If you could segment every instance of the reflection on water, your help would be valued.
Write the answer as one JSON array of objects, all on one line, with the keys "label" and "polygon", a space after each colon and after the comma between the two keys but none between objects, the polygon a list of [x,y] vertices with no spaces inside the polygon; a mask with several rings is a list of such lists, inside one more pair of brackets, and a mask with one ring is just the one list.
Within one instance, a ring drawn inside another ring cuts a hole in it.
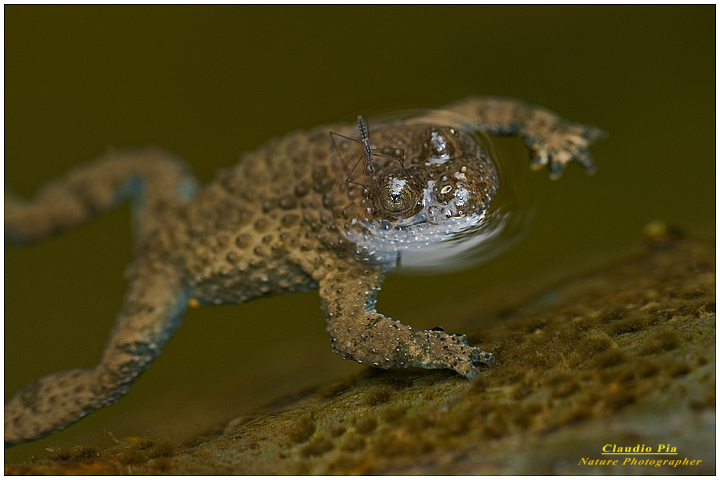
[{"label": "reflection on water", "polygon": [[479,222],[440,242],[425,246],[420,249],[403,251],[400,267],[402,273],[448,272],[468,268],[483,263],[504,252],[519,240],[530,224],[533,210],[533,189],[530,180],[530,170],[528,166],[527,151],[520,155],[506,144],[483,133],[473,132],[474,137],[490,156],[497,172],[499,186],[495,198]]}]

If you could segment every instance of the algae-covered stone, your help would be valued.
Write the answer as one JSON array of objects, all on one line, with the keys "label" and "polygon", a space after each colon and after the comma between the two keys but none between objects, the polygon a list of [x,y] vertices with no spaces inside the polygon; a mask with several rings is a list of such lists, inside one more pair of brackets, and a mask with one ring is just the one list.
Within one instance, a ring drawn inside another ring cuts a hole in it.
[{"label": "algae-covered stone", "polygon": [[230,423],[223,436],[169,451],[171,456],[140,458],[142,454],[108,450],[90,458],[54,458],[6,468],[6,473],[56,473],[71,462],[73,472],[111,471],[115,473],[239,474],[710,474],[715,471],[715,239],[674,238],[661,242],[651,241],[646,251],[593,269],[572,273],[516,297],[515,305],[495,305],[490,319],[469,336],[471,341],[480,339],[497,355],[497,366],[487,367],[473,383],[449,371],[369,369],[340,383],[320,386],[300,399],[268,409],[263,416],[246,415]]}]

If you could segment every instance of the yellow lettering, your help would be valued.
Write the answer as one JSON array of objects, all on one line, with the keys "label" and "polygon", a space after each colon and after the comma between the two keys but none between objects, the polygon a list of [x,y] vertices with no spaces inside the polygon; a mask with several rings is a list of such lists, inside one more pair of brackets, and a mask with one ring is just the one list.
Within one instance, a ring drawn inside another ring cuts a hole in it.
[{"label": "yellow lettering", "polygon": [[603,446],[602,450],[605,454],[606,453],[614,452],[614,449],[615,445],[607,444]]},{"label": "yellow lettering", "polygon": [[593,459],[582,457],[577,465],[603,466],[606,465],[618,465],[619,460],[617,459],[612,460],[608,459]]}]

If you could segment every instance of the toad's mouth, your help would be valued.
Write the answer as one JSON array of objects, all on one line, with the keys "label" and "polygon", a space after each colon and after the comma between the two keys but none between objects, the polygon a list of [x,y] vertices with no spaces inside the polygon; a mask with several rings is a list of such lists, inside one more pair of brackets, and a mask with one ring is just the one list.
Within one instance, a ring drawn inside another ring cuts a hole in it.
[{"label": "toad's mouth", "polygon": [[[474,208],[461,188],[456,188],[455,194],[437,190],[435,182],[431,180],[426,183],[417,213],[406,218],[393,219],[353,220],[345,235],[355,247],[355,255],[358,260],[390,268],[401,267],[403,271],[418,272],[428,271],[439,272],[458,270],[487,261],[508,249],[521,236],[527,223],[529,211],[504,200],[492,202],[483,209]],[[441,201],[438,196],[447,200]]]},{"label": "toad's mouth", "polygon": [[424,250],[436,244],[472,233],[485,217],[485,211],[466,213],[461,207],[467,208],[466,197],[463,193],[457,194],[447,202],[438,201],[434,187],[435,182],[431,180],[424,189],[420,210],[412,216],[391,221],[384,219],[365,221],[353,220],[351,229],[344,234],[356,247],[355,255],[366,261],[393,266],[397,264],[399,256],[403,254],[403,264],[406,252]]}]

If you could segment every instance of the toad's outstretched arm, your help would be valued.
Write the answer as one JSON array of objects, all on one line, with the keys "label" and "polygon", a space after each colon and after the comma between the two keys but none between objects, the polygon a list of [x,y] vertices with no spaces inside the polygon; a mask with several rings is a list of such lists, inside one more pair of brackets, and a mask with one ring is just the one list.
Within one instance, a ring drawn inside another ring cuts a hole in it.
[{"label": "toad's outstretched arm", "polygon": [[448,334],[442,331],[416,329],[384,316],[375,310],[375,297],[384,275],[379,268],[367,265],[356,267],[340,263],[319,284],[321,299],[326,315],[327,327],[333,350],[344,358],[355,360],[364,364],[381,368],[402,367],[416,367],[436,369],[451,369],[471,379],[479,375],[480,369],[472,363],[495,364],[495,357],[490,353],[469,345],[464,335]]},{"label": "toad's outstretched arm", "polygon": [[470,121],[468,127],[477,129],[498,135],[514,135],[521,136],[530,149],[532,157],[531,164],[536,170],[548,164],[552,180],[559,178],[568,162],[576,161],[582,165],[588,173],[593,173],[595,169],[594,161],[588,150],[589,145],[604,138],[605,132],[596,127],[568,121],[548,109],[515,99],[491,97],[470,97],[439,109],[459,114]]}]

